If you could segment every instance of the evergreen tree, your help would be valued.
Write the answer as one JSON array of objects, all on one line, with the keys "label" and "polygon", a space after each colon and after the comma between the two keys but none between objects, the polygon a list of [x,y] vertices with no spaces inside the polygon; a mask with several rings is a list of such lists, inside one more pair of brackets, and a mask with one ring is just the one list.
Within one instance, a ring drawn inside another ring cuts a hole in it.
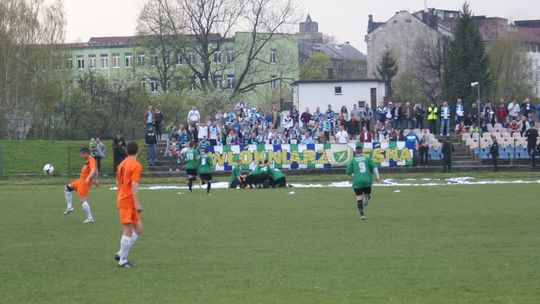
[{"label": "evergreen tree", "polygon": [[454,38],[449,47],[446,61],[444,66],[443,81],[443,97],[452,102],[458,98],[463,98],[466,104],[470,105],[473,101],[477,99],[477,92],[471,88],[471,82],[480,82],[483,96],[488,91],[489,79],[489,63],[488,58],[485,53],[485,48],[480,31],[468,4],[465,3],[457,20]]},{"label": "evergreen tree", "polygon": [[392,96],[392,80],[398,72],[398,68],[396,60],[394,59],[390,50],[386,50],[383,55],[377,67],[377,71],[378,75],[381,79],[387,83],[387,96]]}]

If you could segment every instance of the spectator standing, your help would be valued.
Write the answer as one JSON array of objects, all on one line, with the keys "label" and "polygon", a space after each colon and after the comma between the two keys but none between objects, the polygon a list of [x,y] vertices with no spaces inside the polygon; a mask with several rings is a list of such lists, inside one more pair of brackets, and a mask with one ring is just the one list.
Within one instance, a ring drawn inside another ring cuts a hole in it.
[{"label": "spectator standing", "polygon": [[514,99],[508,106],[507,111],[508,109],[508,117],[510,122],[513,120],[517,121],[519,119],[520,107],[516,100]]},{"label": "spectator standing", "polygon": [[[524,132],[524,136],[527,140],[527,149],[529,156],[535,160],[535,152],[539,135],[539,133],[537,129],[533,127],[529,127],[525,133]],[[535,161],[533,161],[533,165],[535,165]]]},{"label": "spectator standing", "polygon": [[163,114],[158,107],[156,107],[155,112],[155,123],[156,135],[159,140],[161,140],[162,130]]},{"label": "spectator standing", "polygon": [[425,110],[420,102],[419,102],[415,105],[414,109],[415,119],[415,128],[421,129],[425,129],[424,128]]},{"label": "spectator standing", "polygon": [[188,113],[188,124],[195,126],[199,123],[201,117],[199,112],[194,105]]},{"label": "spectator standing", "polygon": [[320,107],[316,107],[316,111],[313,113],[312,118],[314,121],[319,122],[321,121],[322,117],[322,112],[320,111]]},{"label": "spectator standing", "polygon": [[294,123],[295,123],[299,122],[299,118],[300,114],[298,109],[297,109],[296,105],[293,105],[293,107],[290,111],[290,117],[292,118],[293,122]]},{"label": "spectator standing", "polygon": [[492,105],[491,102],[492,101],[486,101],[484,108],[482,112],[484,119],[485,124],[493,124],[493,123],[495,119],[495,110]]},{"label": "spectator standing", "polygon": [[531,103],[529,98],[526,98],[522,105],[522,109],[524,113],[525,117],[528,117],[529,113],[530,113],[534,112],[535,108],[533,104]]},{"label": "spectator standing", "polygon": [[494,172],[498,172],[498,167],[499,149],[499,145],[496,138],[493,138],[493,142],[490,148],[490,152],[492,159],[494,170]]},{"label": "spectator standing", "polygon": [[358,122],[362,122],[363,114],[358,107],[357,103],[353,104],[353,107],[351,111],[350,116],[351,120],[353,117]]},{"label": "spectator standing", "polygon": [[347,130],[349,134],[351,137],[355,137],[359,134],[360,128],[360,123],[354,115],[351,115],[351,118],[348,124]]},{"label": "spectator standing", "polygon": [[420,155],[420,161],[421,165],[427,166],[429,161],[429,155],[430,137],[427,129],[422,130],[422,135],[420,139],[420,145],[419,149]]},{"label": "spectator standing", "polygon": [[306,108],[305,112],[303,112],[300,118],[301,123],[303,128],[307,128],[307,126],[312,119],[312,115],[309,111],[309,108]]},{"label": "spectator standing", "polygon": [[368,131],[371,130],[371,126],[373,117],[373,111],[369,105],[369,104],[366,103],[362,112],[360,113],[362,114],[361,121],[361,126],[359,127],[366,127]]},{"label": "spectator standing", "polygon": [[336,134],[335,137],[338,144],[347,144],[349,141],[349,135],[345,129],[346,128],[342,125],[341,124],[340,129]]},{"label": "spectator standing", "polygon": [[120,133],[117,133],[113,141],[112,147],[113,155],[113,172],[116,177],[117,169],[118,165],[127,157],[126,147],[126,143],[124,139]]},{"label": "spectator standing", "polygon": [[96,138],[95,143],[95,149],[92,150],[92,156],[96,159],[97,169],[98,167],[98,172],[101,172],[101,160],[105,158],[105,151],[106,147],[105,146],[100,140],[100,138]]},{"label": "spectator standing", "polygon": [[350,116],[348,112],[348,110],[346,106],[342,106],[340,113],[342,118],[347,122],[350,120]]},{"label": "spectator standing", "polygon": [[436,134],[436,127],[438,115],[438,108],[433,102],[428,108],[427,112],[428,118],[427,116],[428,122],[428,123],[431,134]]},{"label": "spectator standing", "polygon": [[148,106],[147,112],[145,114],[145,123],[147,130],[149,127],[153,127],[155,122],[155,116],[154,111],[152,106]]},{"label": "spectator standing", "polygon": [[442,104],[440,116],[441,118],[440,135],[443,136],[449,135],[450,129],[450,122],[451,112],[447,102],[446,101]]},{"label": "spectator standing", "polygon": [[452,169],[452,153],[453,153],[455,149],[453,145],[450,140],[450,137],[447,137],[444,143],[442,148],[442,152],[444,156],[443,161],[443,171],[446,173],[451,173]]},{"label": "spectator standing", "polygon": [[198,129],[196,126],[189,124],[187,132],[189,136],[190,141],[194,142],[192,143],[197,143],[199,138],[198,133]]},{"label": "spectator standing", "polygon": [[412,154],[413,160],[413,166],[416,166],[418,161],[418,153],[419,139],[417,135],[412,131],[414,130],[410,130],[408,134],[406,134],[405,139],[406,148],[413,150],[413,156]]},{"label": "spectator standing", "polygon": [[156,151],[157,139],[155,131],[153,127],[149,127],[146,133],[145,138],[145,144],[147,147],[148,161],[148,165],[152,167],[157,165],[156,164],[157,159],[156,156]]},{"label": "spectator standing", "polygon": [[246,107],[246,103],[245,103],[244,99],[240,99],[238,103],[236,103],[234,110],[237,112],[241,111]]},{"label": "spectator standing", "polygon": [[282,126],[284,129],[284,133],[286,133],[289,129],[293,127],[294,123],[293,122],[292,116],[291,118],[290,113],[285,113],[282,118]]},{"label": "spectator standing", "polygon": [[376,110],[377,114],[377,121],[381,122],[381,123],[385,124],[386,120],[387,111],[386,113],[387,108],[385,106],[383,102],[381,102],[377,108]]},{"label": "spectator standing", "polygon": [[501,124],[503,125],[506,123],[508,114],[507,108],[505,104],[504,99],[501,99],[497,108],[495,112],[496,122]]},{"label": "spectator standing", "polygon": [[327,110],[325,114],[326,114],[326,117],[330,125],[330,130],[333,134],[335,131],[335,113],[332,109],[332,105],[330,104],[328,104]]},{"label": "spectator standing", "polygon": [[406,102],[404,110],[403,110],[405,122],[403,128],[409,129],[413,129],[415,126],[415,122],[414,124],[415,119],[415,115],[414,111],[409,102]]},{"label": "spectator standing", "polygon": [[459,98],[458,100],[457,98],[455,109],[455,117],[454,126],[459,124],[459,123],[463,121],[465,114],[464,106],[461,98]]}]

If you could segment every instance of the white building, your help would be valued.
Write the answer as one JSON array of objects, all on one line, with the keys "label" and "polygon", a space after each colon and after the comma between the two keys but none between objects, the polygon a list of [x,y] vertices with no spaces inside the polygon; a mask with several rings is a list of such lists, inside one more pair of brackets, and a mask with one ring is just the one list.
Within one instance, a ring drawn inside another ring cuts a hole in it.
[{"label": "white building", "polygon": [[302,113],[307,107],[313,112],[318,107],[324,112],[327,108],[328,104],[331,104],[334,111],[339,112],[342,106],[346,106],[350,113],[350,111],[355,103],[362,107],[367,102],[373,110],[386,96],[386,87],[385,82],[378,80],[307,80],[296,82],[293,88],[294,103]]},{"label": "white building", "polygon": [[534,86],[533,91],[536,97],[540,97],[540,20],[524,20],[520,21],[515,21],[514,25],[517,29],[517,32],[520,38],[526,49],[529,58],[531,62],[533,74],[533,81]]}]

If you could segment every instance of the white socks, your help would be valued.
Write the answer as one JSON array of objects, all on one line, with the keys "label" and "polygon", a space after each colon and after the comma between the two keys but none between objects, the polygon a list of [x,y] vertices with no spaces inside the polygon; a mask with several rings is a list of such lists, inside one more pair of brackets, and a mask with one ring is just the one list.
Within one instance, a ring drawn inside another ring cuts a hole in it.
[{"label": "white socks", "polygon": [[122,265],[126,263],[127,261],[128,254],[130,247],[131,242],[131,238],[124,235],[122,235],[120,245],[120,259],[118,263],[120,265]]},{"label": "white socks", "polygon": [[82,203],[82,208],[84,212],[86,215],[87,219],[89,219],[89,220],[93,219],[90,208],[89,204],[87,202],[83,202],[85,203]]},{"label": "white socks", "polygon": [[65,191],[65,198],[67,206],[67,209],[71,209],[72,207],[72,193],[69,191]]},{"label": "white socks", "polygon": [[[138,234],[134,232],[133,232],[131,237],[130,240],[129,249],[131,249],[131,248],[137,239],[138,238]],[[121,246],[119,250],[117,253],[118,256],[121,256],[122,248]]]}]

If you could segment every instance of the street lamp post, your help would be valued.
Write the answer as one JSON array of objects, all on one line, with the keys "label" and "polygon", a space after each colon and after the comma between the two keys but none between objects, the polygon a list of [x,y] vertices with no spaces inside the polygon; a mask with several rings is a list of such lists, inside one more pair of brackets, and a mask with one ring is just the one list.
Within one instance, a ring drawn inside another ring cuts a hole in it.
[{"label": "street lamp post", "polygon": [[480,115],[481,111],[480,110],[481,102],[480,83],[478,82],[474,82],[470,84],[472,88],[477,88],[477,124],[479,137],[478,142],[479,153],[478,156],[479,162],[479,166],[482,166],[481,149],[482,130],[481,128]]}]

